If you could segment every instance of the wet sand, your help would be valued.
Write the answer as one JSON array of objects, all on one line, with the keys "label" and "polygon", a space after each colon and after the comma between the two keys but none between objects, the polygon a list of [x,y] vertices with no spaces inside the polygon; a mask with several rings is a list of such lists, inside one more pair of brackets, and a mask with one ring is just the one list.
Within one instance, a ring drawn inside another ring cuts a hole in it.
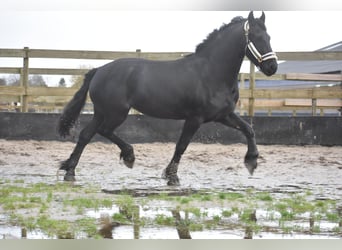
[{"label": "wet sand", "polygon": [[[342,147],[305,146],[259,145],[260,157],[257,168],[253,176],[249,175],[243,163],[243,159],[247,149],[246,145],[242,144],[224,145],[191,143],[183,156],[178,173],[182,185],[173,189],[188,189],[201,190],[205,189],[226,190],[245,190],[250,188],[275,193],[302,192],[311,191],[317,198],[326,199],[342,200]],[[133,169],[128,169],[119,158],[120,151],[114,144],[96,142],[88,145],[85,150],[76,169],[77,184],[93,184],[107,190],[135,189],[144,190],[148,193],[165,188],[169,189],[161,176],[163,170],[167,165],[172,156],[175,145],[170,143],[134,144],[136,159]],[[14,141],[0,140],[0,175],[3,180],[21,180],[26,183],[55,183],[57,179],[56,173],[60,162],[68,158],[75,144],[70,142],[48,141]],[[64,172],[60,170],[59,182],[63,179]]]}]

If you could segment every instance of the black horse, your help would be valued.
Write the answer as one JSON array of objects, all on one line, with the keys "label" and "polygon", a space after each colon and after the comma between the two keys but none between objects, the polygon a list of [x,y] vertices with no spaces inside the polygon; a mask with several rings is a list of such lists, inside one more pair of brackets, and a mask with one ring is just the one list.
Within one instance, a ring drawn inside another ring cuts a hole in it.
[{"label": "black horse", "polygon": [[198,45],[195,52],[178,60],[170,61],[154,61],[135,58],[131,59],[119,59],[98,68],[90,70],[85,76],[84,83],[67,105],[59,120],[58,131],[61,136],[66,136],[78,117],[84,105],[88,91],[94,106],[94,114],[92,120],[81,132],[76,146],[69,159],[61,163],[60,169],[67,171],[63,180],[70,181],[75,181],[75,169],[83,150],[93,136],[97,133],[107,138],[118,146],[121,150],[120,156],[127,167],[132,168],[135,160],[133,147],[118,137],[113,132],[126,118],[131,107],[147,115],[160,118],[185,120],[184,126],[171,161],[163,173],[163,177],[168,180],[168,185],[179,185],[179,180],[177,175],[178,165],[183,154],[195,133],[203,123],[214,121],[239,130],[246,136],[248,147],[244,162],[251,175],[257,166],[258,151],[252,127],[233,112],[239,96],[238,83],[238,74],[245,55],[268,77],[277,71],[277,58],[270,45],[270,37],[266,32],[264,12],[260,18],[254,18],[252,11],[247,19],[236,17],[228,24],[223,26],[218,30],[214,30],[202,43]]}]

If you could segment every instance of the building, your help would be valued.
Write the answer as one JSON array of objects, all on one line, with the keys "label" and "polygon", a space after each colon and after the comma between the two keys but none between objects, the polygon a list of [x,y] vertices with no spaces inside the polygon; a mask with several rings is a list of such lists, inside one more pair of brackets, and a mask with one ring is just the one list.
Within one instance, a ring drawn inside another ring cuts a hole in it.
[{"label": "building", "polygon": [[[321,61],[287,61],[279,63],[278,67],[277,74],[296,73],[301,73],[324,74],[342,74],[342,60],[338,60],[334,61],[333,60],[325,61],[319,60]],[[256,83],[257,88],[306,88],[315,87],[332,86],[341,85],[341,83],[303,81],[291,81],[287,80],[281,81],[257,80]],[[315,51],[342,51],[342,41],[341,41],[317,50]]]}]

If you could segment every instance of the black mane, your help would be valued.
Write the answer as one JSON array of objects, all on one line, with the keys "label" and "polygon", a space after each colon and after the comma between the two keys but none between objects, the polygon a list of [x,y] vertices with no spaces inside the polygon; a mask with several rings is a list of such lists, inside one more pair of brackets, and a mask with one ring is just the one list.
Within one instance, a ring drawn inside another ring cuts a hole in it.
[{"label": "black mane", "polygon": [[234,17],[229,24],[224,24],[218,29],[216,29],[209,34],[205,40],[203,40],[203,42],[198,45],[197,46],[195,52],[199,52],[205,48],[207,47],[207,45],[210,41],[215,39],[218,35],[220,33],[224,30],[231,26],[233,24],[246,20],[246,19],[240,16],[236,16],[238,17]]}]

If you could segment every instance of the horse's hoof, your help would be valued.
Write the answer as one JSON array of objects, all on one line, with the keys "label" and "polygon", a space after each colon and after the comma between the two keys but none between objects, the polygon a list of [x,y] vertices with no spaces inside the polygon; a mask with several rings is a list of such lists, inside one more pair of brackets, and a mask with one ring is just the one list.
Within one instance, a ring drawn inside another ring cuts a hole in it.
[{"label": "horse's hoof", "polygon": [[131,169],[133,168],[134,164],[134,160],[132,161],[125,161],[124,159],[124,162],[125,166]]},{"label": "horse's hoof", "polygon": [[171,162],[164,170],[163,170],[161,178],[164,179],[168,180],[167,185],[172,186],[179,186],[180,184],[179,179],[177,175],[178,165],[178,163]]},{"label": "horse's hoof", "polygon": [[72,182],[76,181],[76,179],[74,175],[71,175],[65,174],[64,179],[64,181]]},{"label": "horse's hoof", "polygon": [[120,159],[123,159],[123,161],[126,167],[131,168],[133,168],[135,160],[135,157],[132,149],[131,151],[128,152],[130,153],[126,153],[122,152],[120,154]]},{"label": "horse's hoof", "polygon": [[168,176],[167,178],[168,180],[167,185],[170,186],[180,186],[180,184],[179,179],[177,175],[171,175],[173,176]]},{"label": "horse's hoof", "polygon": [[258,156],[246,156],[245,159],[244,163],[250,175],[253,175],[254,172],[257,167],[257,160]]},{"label": "horse's hoof", "polygon": [[171,175],[164,176],[166,177],[164,179],[168,180],[167,181],[167,185],[170,186],[180,186],[180,184],[178,176],[175,174]]},{"label": "horse's hoof", "polygon": [[73,169],[69,170],[68,170],[64,176],[64,181],[67,181],[72,182],[76,181],[75,176],[75,170]]}]

